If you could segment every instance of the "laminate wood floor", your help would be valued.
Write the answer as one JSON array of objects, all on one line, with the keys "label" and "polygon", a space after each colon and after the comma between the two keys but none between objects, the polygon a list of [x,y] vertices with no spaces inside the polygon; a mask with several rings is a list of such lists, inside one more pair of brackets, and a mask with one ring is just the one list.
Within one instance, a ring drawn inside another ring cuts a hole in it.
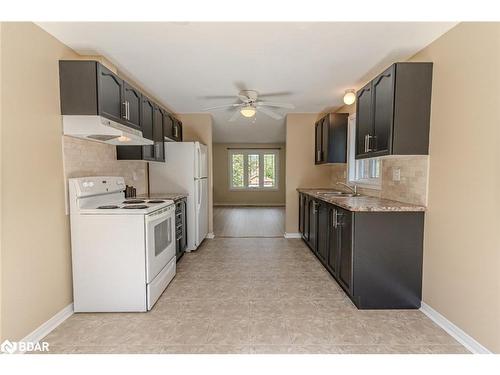
[{"label": "laminate wood floor", "polygon": [[214,207],[214,233],[216,237],[283,237],[285,226],[285,207],[237,207]]}]

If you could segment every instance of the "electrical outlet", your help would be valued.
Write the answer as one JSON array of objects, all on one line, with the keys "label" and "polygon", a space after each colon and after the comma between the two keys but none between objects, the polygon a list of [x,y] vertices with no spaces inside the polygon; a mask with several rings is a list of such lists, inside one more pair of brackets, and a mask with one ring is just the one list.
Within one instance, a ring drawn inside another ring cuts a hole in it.
[{"label": "electrical outlet", "polygon": [[400,168],[393,168],[393,178],[392,176],[393,181],[400,181],[401,177]]},{"label": "electrical outlet", "polygon": [[138,179],[137,173],[134,171],[133,170],[132,177],[133,181],[137,181]]}]

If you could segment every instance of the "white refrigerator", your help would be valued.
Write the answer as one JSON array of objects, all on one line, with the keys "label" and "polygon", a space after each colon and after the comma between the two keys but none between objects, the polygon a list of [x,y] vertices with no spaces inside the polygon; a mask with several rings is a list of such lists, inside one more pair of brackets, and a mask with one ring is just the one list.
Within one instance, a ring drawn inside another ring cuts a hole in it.
[{"label": "white refrigerator", "polygon": [[208,230],[208,150],[207,146],[198,142],[165,142],[165,163],[150,163],[149,168],[149,172],[150,194],[156,196],[166,193],[175,193],[182,192],[188,194],[187,201],[187,251],[195,250],[207,236]]}]

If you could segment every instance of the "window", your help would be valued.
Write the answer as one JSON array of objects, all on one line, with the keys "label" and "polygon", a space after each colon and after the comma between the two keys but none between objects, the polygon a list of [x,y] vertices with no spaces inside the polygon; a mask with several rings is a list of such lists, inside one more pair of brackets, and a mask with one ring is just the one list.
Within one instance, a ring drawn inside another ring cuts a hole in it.
[{"label": "window", "polygon": [[348,182],[362,187],[366,187],[376,189],[381,189],[381,158],[355,159],[355,115],[349,116],[348,131]]},{"label": "window", "polygon": [[228,149],[229,169],[229,188],[232,190],[269,190],[278,189],[278,176],[279,150],[275,149]]}]

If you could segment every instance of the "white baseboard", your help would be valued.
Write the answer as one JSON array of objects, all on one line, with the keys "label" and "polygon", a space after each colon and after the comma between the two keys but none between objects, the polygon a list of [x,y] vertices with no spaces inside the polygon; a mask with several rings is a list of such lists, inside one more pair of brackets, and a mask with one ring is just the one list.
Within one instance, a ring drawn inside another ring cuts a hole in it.
[{"label": "white baseboard", "polygon": [[231,207],[243,207],[247,206],[256,207],[284,207],[287,205],[283,204],[262,203],[214,203],[213,206],[216,207],[222,207],[226,206]]},{"label": "white baseboard", "polygon": [[300,233],[290,233],[286,232],[284,235],[284,238],[291,239],[298,239],[302,238]]},{"label": "white baseboard", "polygon": [[209,232],[206,236],[206,239],[214,239],[215,237],[215,236],[213,232]]},{"label": "white baseboard", "polygon": [[465,332],[427,304],[422,301],[420,310],[433,321],[439,326],[443,329],[471,352],[477,354],[492,354],[490,351]]},{"label": "white baseboard", "polygon": [[25,342],[29,342],[36,343],[40,341],[61,324],[67,319],[74,313],[73,303],[71,303],[56,314],[44,323],[21,340],[21,341]]}]

